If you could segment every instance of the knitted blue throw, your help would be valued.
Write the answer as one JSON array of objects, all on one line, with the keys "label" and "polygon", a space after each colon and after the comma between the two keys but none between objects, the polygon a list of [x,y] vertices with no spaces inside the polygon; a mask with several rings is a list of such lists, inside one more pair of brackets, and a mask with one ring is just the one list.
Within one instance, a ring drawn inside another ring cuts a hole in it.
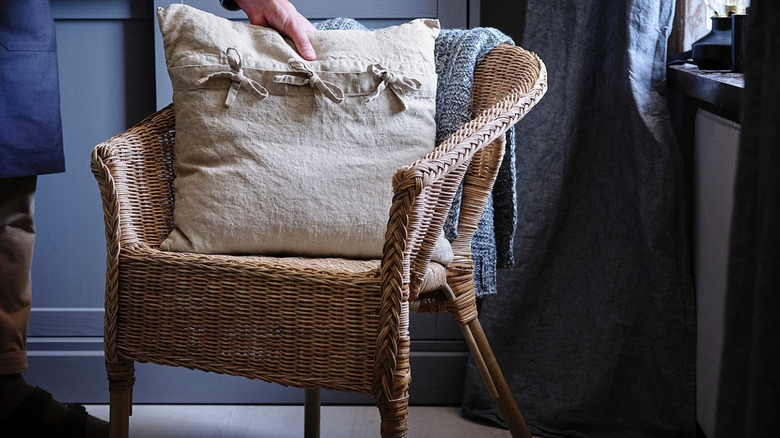
[{"label": "knitted blue throw", "polygon": [[[441,143],[471,118],[471,94],[474,68],[494,46],[504,43],[513,44],[512,40],[500,31],[490,28],[476,28],[471,30],[457,29],[442,29],[435,43],[436,70],[438,75],[436,106],[437,144]],[[515,184],[515,138],[513,129],[507,132],[506,152],[492,193],[476,231],[472,244],[475,290],[478,297],[497,293],[496,279],[497,268],[511,267],[515,263],[512,250],[517,220],[517,212]],[[351,29],[368,30],[361,23],[349,18],[335,18],[315,24],[319,30]],[[458,194],[444,226],[446,237],[451,240],[457,236],[457,218],[460,202]]]}]

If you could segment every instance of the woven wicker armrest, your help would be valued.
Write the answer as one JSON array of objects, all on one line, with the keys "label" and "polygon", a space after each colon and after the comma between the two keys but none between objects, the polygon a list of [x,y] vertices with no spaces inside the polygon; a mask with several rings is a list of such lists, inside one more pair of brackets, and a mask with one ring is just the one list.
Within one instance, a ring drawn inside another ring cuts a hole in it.
[{"label": "woven wicker armrest", "polygon": [[[475,72],[474,94],[482,96],[472,104],[476,116],[422,159],[398,170],[394,177],[394,197],[390,212],[382,265],[384,278],[410,285],[408,300],[417,299],[417,288],[425,275],[437,236],[441,233],[446,216],[458,187],[464,182],[458,228],[459,236],[453,243],[456,258],[453,266],[471,267],[471,240],[492,189],[503,156],[506,131],[519,120],[541,99],[547,88],[545,66],[535,54],[515,46],[501,45],[491,51]],[[507,69],[507,61],[513,66],[514,70]]]},{"label": "woven wicker armrest", "polygon": [[174,190],[173,185],[174,176],[173,165],[174,154],[175,122],[173,106],[170,105],[154,113],[127,130],[96,146],[92,152],[91,167],[100,189],[104,207],[107,243],[110,251],[129,246],[156,247],[169,235],[173,225]]}]

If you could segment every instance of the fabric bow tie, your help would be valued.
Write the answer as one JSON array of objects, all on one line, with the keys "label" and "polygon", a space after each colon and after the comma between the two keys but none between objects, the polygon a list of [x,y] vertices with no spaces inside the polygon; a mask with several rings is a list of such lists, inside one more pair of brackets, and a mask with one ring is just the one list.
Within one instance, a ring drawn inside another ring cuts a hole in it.
[{"label": "fabric bow tie", "polygon": [[368,72],[373,74],[379,77],[380,81],[375,92],[364,100],[365,103],[375,100],[385,88],[389,87],[399,99],[403,106],[403,110],[408,109],[404,100],[403,95],[410,92],[415,92],[421,90],[421,82],[415,79],[391,72],[381,65],[382,64],[373,64],[368,67]]},{"label": "fabric bow tie", "polygon": [[277,83],[299,86],[308,85],[314,90],[317,97],[317,105],[321,107],[322,95],[339,105],[344,99],[344,94],[342,89],[337,85],[322,79],[302,62],[294,59],[289,59],[288,64],[292,70],[296,72],[305,73],[306,77],[290,74],[274,76],[274,82]]},{"label": "fabric bow tie", "polygon": [[218,78],[229,78],[232,82],[225,101],[225,106],[229,107],[235,102],[238,92],[242,86],[246,89],[253,95],[261,100],[267,97],[268,93],[267,89],[255,81],[247,77],[243,74],[241,57],[237,50],[231,47],[225,51],[231,71],[223,71],[213,73],[199,80],[200,85],[210,80]]}]

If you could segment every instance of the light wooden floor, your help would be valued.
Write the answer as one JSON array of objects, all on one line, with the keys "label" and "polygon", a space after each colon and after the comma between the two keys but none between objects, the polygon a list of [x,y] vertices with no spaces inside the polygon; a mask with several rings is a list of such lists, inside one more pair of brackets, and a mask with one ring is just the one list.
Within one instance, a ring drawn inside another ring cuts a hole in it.
[{"label": "light wooden floor", "polygon": [[[303,406],[297,406],[150,405],[135,405],[130,420],[130,438],[204,438],[208,437],[241,438],[247,437],[260,438],[299,438],[303,436]],[[409,438],[427,437],[468,438],[506,438],[511,436],[507,430],[481,424],[462,418],[458,407],[443,407],[411,406],[409,410]],[[321,413],[321,438],[363,438],[379,436],[379,414],[375,406],[323,406]],[[108,405],[88,405],[88,412],[104,419],[108,419]]]}]

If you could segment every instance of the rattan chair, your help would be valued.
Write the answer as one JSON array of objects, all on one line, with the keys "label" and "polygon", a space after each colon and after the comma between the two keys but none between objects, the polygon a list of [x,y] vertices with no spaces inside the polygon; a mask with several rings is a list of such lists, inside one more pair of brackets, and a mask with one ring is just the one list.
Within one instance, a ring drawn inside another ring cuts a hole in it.
[{"label": "rattan chair", "polygon": [[[381,437],[406,436],[410,365],[409,312],[453,312],[491,393],[497,401],[514,437],[531,437],[477,320],[470,251],[471,239],[492,188],[504,150],[504,132],[534,106],[546,90],[546,69],[536,55],[515,46],[499,45],[477,66],[473,91],[473,119],[424,158],[398,170],[393,179],[394,193],[381,260],[314,259],[293,257],[223,256],[159,251],[159,246],[173,228],[173,175],[174,113],[170,105],[123,133],[93,148],[92,169],[99,185],[103,203],[107,244],[107,280],[105,298],[105,357],[109,381],[111,437],[127,437],[131,410],[135,362],[152,363],[247,377],[306,389],[306,435],[319,435],[319,389],[360,392],[374,396],[381,414]],[[458,238],[452,243],[456,259],[446,267],[430,261],[431,252],[457,188],[463,185]]]}]

